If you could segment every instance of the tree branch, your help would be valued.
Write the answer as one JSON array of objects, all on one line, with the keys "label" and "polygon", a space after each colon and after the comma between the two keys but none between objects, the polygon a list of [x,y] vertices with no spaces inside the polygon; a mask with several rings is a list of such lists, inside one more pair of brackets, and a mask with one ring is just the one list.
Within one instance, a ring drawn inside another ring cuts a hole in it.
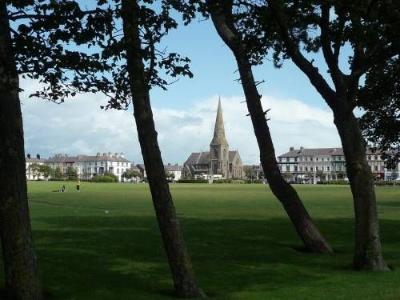
[{"label": "tree branch", "polygon": [[278,24],[281,36],[283,40],[286,47],[288,53],[292,59],[295,64],[304,72],[309,79],[312,84],[326,101],[328,105],[332,108],[335,106],[336,94],[334,90],[332,90],[330,86],[319,72],[317,68],[313,66],[311,62],[305,58],[303,54],[300,52],[298,44],[294,40],[290,33],[285,21],[284,15],[282,9],[282,3],[278,0],[271,0],[271,7],[274,12],[274,16]]},{"label": "tree branch", "polygon": [[331,37],[329,25],[330,13],[330,6],[327,1],[322,3],[321,8],[321,17],[320,21],[321,33],[321,41],[322,51],[327,64],[330,71],[331,76],[337,92],[344,97],[345,93],[345,88],[344,75],[339,68],[338,61],[338,54],[340,50],[336,49],[337,54],[335,55],[332,49],[331,44]]}]

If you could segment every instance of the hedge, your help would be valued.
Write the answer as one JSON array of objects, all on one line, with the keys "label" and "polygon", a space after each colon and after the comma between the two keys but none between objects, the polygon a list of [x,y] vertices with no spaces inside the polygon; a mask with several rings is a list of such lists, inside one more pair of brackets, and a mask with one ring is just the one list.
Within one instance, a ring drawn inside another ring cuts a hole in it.
[{"label": "hedge", "polygon": [[101,183],[118,182],[118,179],[112,176],[102,175],[100,176],[94,176],[91,181],[94,182]]},{"label": "hedge", "polygon": [[208,183],[208,180],[202,179],[181,179],[176,182],[180,183]]}]

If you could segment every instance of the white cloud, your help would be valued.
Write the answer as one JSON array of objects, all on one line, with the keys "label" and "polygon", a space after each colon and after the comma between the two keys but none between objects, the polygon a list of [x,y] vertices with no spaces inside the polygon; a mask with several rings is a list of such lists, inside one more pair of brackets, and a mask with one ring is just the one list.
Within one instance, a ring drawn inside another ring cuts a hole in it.
[{"label": "white cloud", "polygon": [[[23,81],[22,85],[26,92],[22,93],[23,110],[25,133],[25,144],[26,152],[33,154],[40,153],[45,156],[52,155],[56,153],[83,154],[90,154],[100,152],[124,152],[127,157],[137,162],[142,161],[132,111],[102,111],[99,106],[106,102],[105,97],[91,94],[80,95],[63,104],[59,105],[36,99],[27,99],[28,92],[37,88],[37,83],[30,81]],[[277,154],[284,152],[291,146],[320,147],[330,147],[339,146],[340,142],[334,125],[332,115],[329,111],[312,107],[296,99],[280,99],[264,96],[262,100],[264,109],[271,108],[269,115],[271,121],[269,122]],[[199,102],[194,106],[181,109],[154,108],[154,113],[160,146],[165,162],[182,163],[192,151],[208,151],[214,125],[218,96],[214,96]],[[250,118],[246,116],[248,112],[244,97],[234,97],[222,97],[225,124],[225,128],[230,148],[239,150],[244,163],[258,163],[259,153]]]}]

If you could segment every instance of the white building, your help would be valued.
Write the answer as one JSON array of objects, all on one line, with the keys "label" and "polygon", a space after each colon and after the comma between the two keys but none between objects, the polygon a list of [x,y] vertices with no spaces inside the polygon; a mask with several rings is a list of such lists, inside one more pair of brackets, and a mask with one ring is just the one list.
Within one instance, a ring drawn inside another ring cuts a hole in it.
[{"label": "white building", "polygon": [[102,154],[98,153],[94,156],[83,155],[71,156],[58,154],[50,158],[45,162],[53,169],[60,168],[62,174],[66,174],[68,167],[74,168],[77,172],[79,178],[88,180],[92,178],[96,175],[102,175],[105,173],[111,173],[118,177],[118,181],[122,181],[122,175],[126,170],[131,168],[131,162],[125,158],[122,153],[118,154],[118,153],[113,154],[111,152]]},{"label": "white building", "polygon": [[165,172],[168,173],[173,174],[173,181],[177,181],[181,179],[182,175],[183,166],[181,166],[177,164],[173,165],[171,164],[167,164],[165,167]]},{"label": "white building", "polygon": [[30,156],[32,155],[28,154],[25,160],[26,164],[26,176],[27,180],[41,180],[45,179],[43,175],[39,171],[37,167],[44,164],[45,160],[41,158],[39,154],[37,154],[35,158]]},{"label": "white building", "polygon": [[[289,181],[305,183],[315,183],[318,181],[325,181],[341,179],[346,179],[346,163],[342,148],[318,148],[306,149],[302,147],[299,149],[295,149],[291,147],[288,152],[278,156],[278,162],[281,172],[286,176]],[[367,149],[367,160],[372,172],[377,179],[381,179],[390,180],[395,179],[399,176],[400,162],[395,170],[390,170],[386,168],[381,153],[372,151],[371,149]]]}]

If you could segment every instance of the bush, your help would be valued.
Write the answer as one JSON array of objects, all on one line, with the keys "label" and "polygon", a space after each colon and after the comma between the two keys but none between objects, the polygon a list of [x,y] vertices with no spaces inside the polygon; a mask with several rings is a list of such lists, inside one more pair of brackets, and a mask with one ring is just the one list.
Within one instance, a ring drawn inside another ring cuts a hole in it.
[{"label": "bush", "polygon": [[98,176],[94,176],[91,181],[93,182],[102,183],[118,182],[118,178],[116,176],[102,175],[96,175]]},{"label": "bush", "polygon": [[344,180],[333,180],[329,181],[318,181],[317,184],[324,185],[348,185],[349,183],[348,181]]},{"label": "bush", "polygon": [[236,179],[216,179],[218,180],[214,180],[213,183],[215,183],[219,184],[223,183],[227,184],[225,183],[241,184],[245,183],[245,181],[244,180]]},{"label": "bush", "polygon": [[176,182],[180,183],[208,183],[208,180],[204,179],[181,179]]},{"label": "bush", "polygon": [[249,184],[260,184],[264,183],[264,180],[262,179],[260,179],[248,180],[250,179],[244,181],[246,182],[244,183]]},{"label": "bush", "polygon": [[212,182],[218,184],[228,183],[232,183],[233,180],[231,179],[217,179]]},{"label": "bush", "polygon": [[396,181],[383,180],[379,181],[375,181],[375,185],[378,186],[395,186],[393,185],[399,186],[400,184],[400,182]]}]

